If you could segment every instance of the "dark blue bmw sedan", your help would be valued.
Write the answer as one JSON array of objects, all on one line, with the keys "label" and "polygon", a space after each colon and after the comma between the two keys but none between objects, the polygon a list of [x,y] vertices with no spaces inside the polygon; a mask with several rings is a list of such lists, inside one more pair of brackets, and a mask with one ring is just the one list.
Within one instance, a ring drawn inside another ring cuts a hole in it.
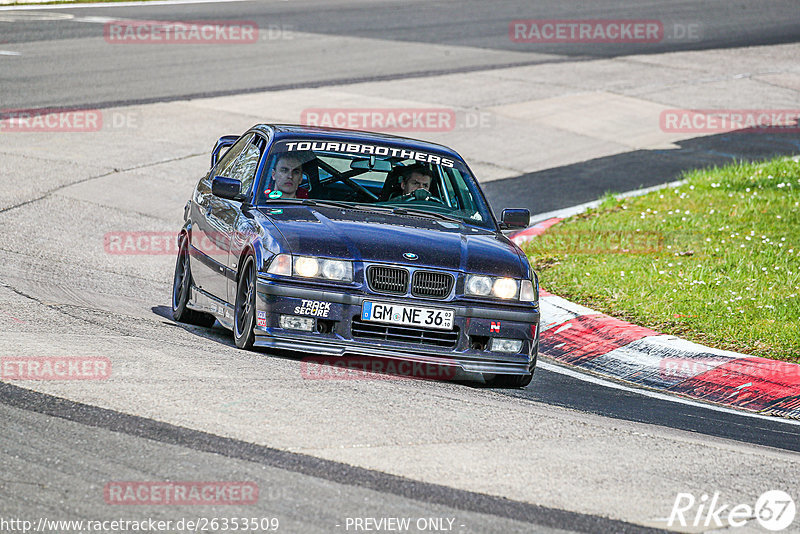
[{"label": "dark blue bmw sedan", "polygon": [[522,387],[530,383],[537,359],[539,318],[538,281],[524,254],[501,230],[528,226],[528,210],[504,210],[498,223],[475,179],[460,155],[441,145],[375,133],[262,123],[240,136],[224,136],[213,148],[210,171],[199,181],[184,211],[185,224],[180,232],[172,301],[174,319],[208,327],[216,320],[232,331],[238,348],[264,347],[304,352],[329,358],[368,357],[444,367],[497,386]]}]

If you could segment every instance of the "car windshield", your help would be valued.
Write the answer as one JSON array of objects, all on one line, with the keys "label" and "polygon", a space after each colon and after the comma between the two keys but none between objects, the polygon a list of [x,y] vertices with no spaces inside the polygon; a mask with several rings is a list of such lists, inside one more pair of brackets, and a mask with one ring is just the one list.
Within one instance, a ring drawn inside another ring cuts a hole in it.
[{"label": "car windshield", "polygon": [[325,201],[344,203],[363,209],[388,210],[457,221],[494,230],[495,224],[476,182],[462,162],[447,155],[381,144],[299,140],[285,140],[273,144],[261,178],[256,203],[262,205],[285,201],[290,198],[311,199],[322,205]]}]

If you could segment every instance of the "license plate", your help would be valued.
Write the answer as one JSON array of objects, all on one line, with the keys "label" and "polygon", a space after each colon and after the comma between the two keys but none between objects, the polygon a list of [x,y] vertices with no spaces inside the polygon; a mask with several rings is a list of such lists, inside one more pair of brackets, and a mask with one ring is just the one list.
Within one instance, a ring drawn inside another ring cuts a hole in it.
[{"label": "license plate", "polygon": [[445,330],[453,330],[454,311],[450,309],[432,308],[401,305],[394,303],[364,301],[362,305],[361,320],[391,324],[422,327]]}]

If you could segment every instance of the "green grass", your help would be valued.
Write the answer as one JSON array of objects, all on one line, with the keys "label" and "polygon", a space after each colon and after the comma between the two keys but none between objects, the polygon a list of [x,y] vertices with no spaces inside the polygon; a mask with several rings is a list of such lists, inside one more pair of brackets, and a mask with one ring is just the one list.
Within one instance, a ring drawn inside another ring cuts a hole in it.
[{"label": "green grass", "polygon": [[686,173],[687,184],[621,200],[607,194],[598,208],[563,221],[524,247],[546,290],[609,314],[663,332],[715,347],[769,358],[800,362],[800,162],[778,159],[759,164],[744,163]]}]

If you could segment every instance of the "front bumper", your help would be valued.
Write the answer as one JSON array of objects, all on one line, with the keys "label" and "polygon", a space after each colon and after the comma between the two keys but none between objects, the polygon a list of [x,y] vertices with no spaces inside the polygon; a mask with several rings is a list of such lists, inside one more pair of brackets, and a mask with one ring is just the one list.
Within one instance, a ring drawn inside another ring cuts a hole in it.
[{"label": "front bumper", "polygon": [[[495,305],[476,306],[444,301],[403,298],[343,290],[323,289],[281,284],[269,279],[259,277],[257,285],[257,325],[255,329],[255,346],[305,352],[319,356],[340,357],[347,355],[374,357],[455,368],[467,373],[528,375],[533,372],[538,350],[539,308]],[[391,332],[399,329],[381,324],[390,333],[379,339],[372,332],[365,336],[363,326],[372,327],[360,321],[363,300],[390,302],[416,306],[453,309],[455,313],[454,330],[442,336],[440,331],[413,329],[420,337],[415,340],[398,340]],[[312,332],[281,328],[280,315],[312,317],[314,326]],[[491,351],[490,338],[518,339],[523,342],[518,353]]]}]

